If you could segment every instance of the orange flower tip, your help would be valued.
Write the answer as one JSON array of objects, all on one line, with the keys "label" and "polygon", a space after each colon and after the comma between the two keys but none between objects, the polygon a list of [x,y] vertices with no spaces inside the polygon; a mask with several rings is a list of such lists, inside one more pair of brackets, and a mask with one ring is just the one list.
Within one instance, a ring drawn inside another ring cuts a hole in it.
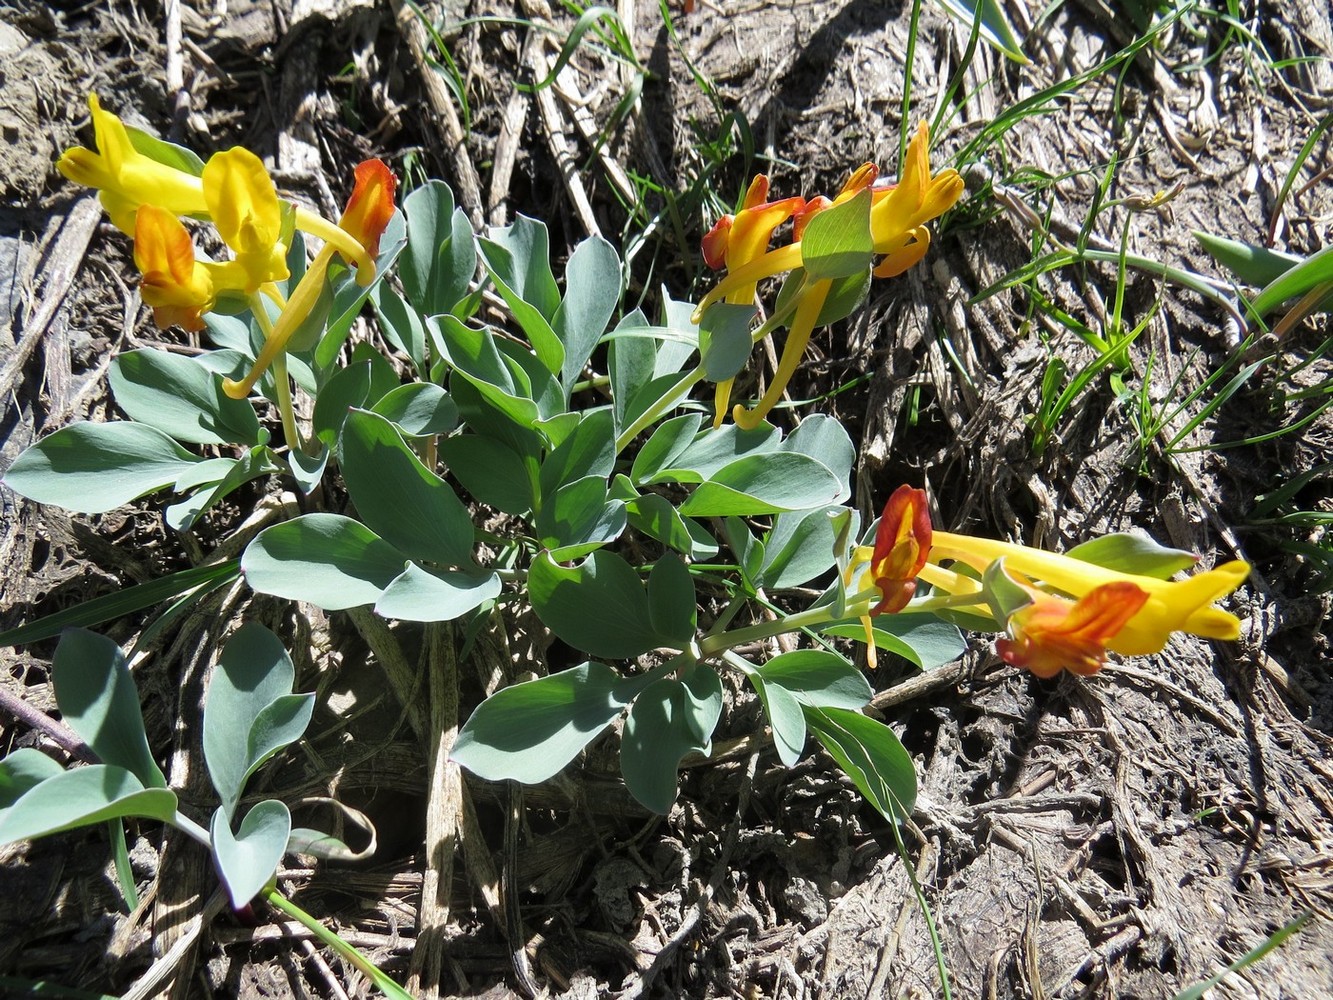
[{"label": "orange flower tip", "polygon": [[747,190],[742,203],[742,209],[754,209],[767,201],[770,184],[768,176],[764,174],[757,174],[753,179]]},{"label": "orange flower tip", "polygon": [[820,195],[806,201],[803,208],[793,217],[793,240],[798,242],[802,239],[806,228],[813,217],[833,204],[832,200],[822,195]]},{"label": "orange flower tip", "polygon": [[701,244],[702,253],[705,264],[712,270],[722,270],[725,266],[725,260],[730,234],[734,221],[734,215],[725,215],[720,218],[703,238]]},{"label": "orange flower tip", "polygon": [[1098,672],[1105,661],[1108,645],[1149,600],[1149,593],[1131,581],[1115,581],[1094,588],[1076,602],[1027,588],[1034,601],[1014,614],[1010,622],[1011,637],[997,640],[997,651],[1007,663],[1024,668],[1043,678],[1053,677],[1061,668],[1085,676]]},{"label": "orange flower tip", "polygon": [[[379,241],[395,210],[396,177],[384,162],[373,157],[358,164],[354,172],[354,187],[339,225],[364,247],[372,264],[379,252]],[[374,279],[372,270],[368,280]]]},{"label": "orange flower tip", "polygon": [[866,162],[859,167],[853,172],[845,183],[840,193],[842,195],[854,194],[874,185],[879,175],[879,169],[874,163]]}]

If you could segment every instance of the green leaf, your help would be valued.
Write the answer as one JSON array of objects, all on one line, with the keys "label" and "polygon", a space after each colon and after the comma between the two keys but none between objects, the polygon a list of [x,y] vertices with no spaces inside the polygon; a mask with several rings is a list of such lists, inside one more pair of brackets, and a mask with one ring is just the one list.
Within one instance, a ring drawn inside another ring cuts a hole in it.
[{"label": "green leaf", "polygon": [[1256,287],[1269,285],[1302,261],[1301,257],[1272,250],[1259,244],[1247,243],[1195,230],[1191,233],[1211,256],[1234,274],[1241,283]]},{"label": "green leaf", "polygon": [[252,807],[242,821],[239,831],[234,836],[228,818],[220,807],[213,815],[210,830],[215,865],[234,907],[238,909],[248,904],[273,877],[285,852],[291,828],[291,815],[285,804],[276,800],[264,800]]},{"label": "green leaf", "polygon": [[807,728],[801,704],[790,691],[778,684],[769,685],[757,671],[750,674],[750,678],[760,698],[769,721],[779,758],[786,767],[793,767],[799,760],[806,742]]},{"label": "green leaf", "polygon": [[774,516],[772,530],[765,536],[762,563],[756,574],[756,585],[772,589],[781,589],[802,585],[830,569],[835,563],[836,527],[832,514],[845,508],[831,506],[814,510],[785,513]]},{"label": "green leaf", "polygon": [[148,746],[138,694],[123,651],[113,640],[83,629],[68,629],[62,635],[53,659],[53,677],[56,699],[64,720],[88,745],[102,762],[129,770],[145,788],[166,787],[167,783]]},{"label": "green leaf", "polygon": [[272,755],[302,736],[313,712],[314,695],[292,695],[296,671],[284,646],[273,633],[259,623],[247,622],[225,644],[205,695],[202,741],[205,759],[213,786],[220,796],[225,817],[229,822],[250,776]]},{"label": "green leaf", "polygon": [[780,451],[802,454],[818,461],[832,472],[841,485],[843,494],[839,502],[851,496],[850,483],[851,471],[856,459],[856,450],[846,430],[837,419],[825,414],[813,414],[805,419],[780,445]]},{"label": "green leaf", "polygon": [[471,565],[475,531],[470,515],[450,486],[423,465],[388,420],[370,411],[353,410],[346,420],[340,442],[340,462],[347,488],[362,520],[368,527],[409,557],[449,565]]},{"label": "green leaf", "polygon": [[[967,644],[962,634],[954,624],[941,620],[930,614],[906,612],[893,615],[883,615],[872,618],[872,634],[877,647],[901,656],[923,669],[928,670],[956,660],[965,652]],[[858,624],[841,629],[827,629],[826,633],[856,639],[864,639],[864,627]]]},{"label": "green leaf", "polygon": [[3,483],[21,495],[39,503],[56,505],[79,513],[100,514],[172,484],[202,459],[184,450],[175,441],[155,428],[131,422],[77,423],[64,427],[28,448],[13,463],[3,477]]},{"label": "green leaf", "polygon": [[870,701],[873,691],[863,675],[854,665],[838,654],[829,650],[807,649],[780,654],[758,669],[757,673],[767,685],[781,687],[791,693],[799,703],[815,708],[859,709]]},{"label": "green leaf", "polygon": [[991,608],[1002,627],[1017,612],[1033,603],[1033,598],[1009,573],[1004,559],[1000,558],[988,565],[982,576],[982,585],[981,600]]},{"label": "green leaf", "polygon": [[165,141],[130,125],[125,125],[131,146],[138,152],[154,161],[197,177],[201,177],[204,169],[204,161],[195,153],[186,147]]},{"label": "green leaf", "polygon": [[314,513],[265,529],[248,545],[240,563],[248,584],[260,593],[309,602],[325,610],[337,610],[375,603],[384,589],[401,573],[407,557],[360,523],[338,514]]},{"label": "green leaf", "polygon": [[703,420],[698,413],[688,413],[669,419],[657,427],[635,457],[631,471],[631,479],[635,485],[642,485],[652,481],[661,470],[668,467],[688,449],[698,433]]},{"label": "green leaf", "polygon": [[914,766],[910,757],[892,730],[858,712],[844,709],[802,706],[808,729],[830,754],[871,804],[888,820],[895,823],[910,816],[916,802],[917,784]]},{"label": "green leaf", "polygon": [[659,635],[669,636],[682,647],[694,639],[697,628],[697,601],[693,579],[684,562],[673,553],[667,552],[658,559],[649,576],[647,591],[651,625]]},{"label": "green leaf", "polygon": [[1000,4],[995,0],[939,0],[944,9],[958,19],[970,30],[980,16],[979,35],[983,40],[1015,62],[1026,65],[1031,62],[1021,50],[1021,46]]},{"label": "green leaf", "polygon": [[529,340],[538,359],[552,375],[561,372],[565,355],[564,347],[551,325],[560,304],[559,293],[549,262],[549,242],[547,229],[543,222],[519,215],[512,226],[491,230],[491,239],[478,238],[483,261],[499,292]]},{"label": "green leaf", "polygon": [[557,561],[566,561],[583,556],[620,536],[627,524],[625,505],[621,500],[609,499],[606,480],[598,476],[591,476],[562,487],[545,502],[533,523],[542,544],[551,550],[551,558]]},{"label": "green leaf", "polygon": [[822,507],[835,503],[840,499],[842,488],[835,475],[823,464],[805,455],[785,453],[775,453],[766,455],[750,455],[726,466],[697,488],[680,506],[680,512],[687,516],[757,515]]},{"label": "green leaf", "polygon": [[[420,313],[409,305],[387,282],[378,282],[372,292],[370,299],[381,331],[390,345],[404,354],[410,359],[416,371],[423,377],[428,377],[427,348],[427,336],[425,326]],[[401,263],[398,274],[406,276]]]},{"label": "green leaf", "polygon": [[504,688],[480,704],[460,731],[451,753],[451,759],[484,779],[538,783],[553,776],[620,714],[642,687],[648,676],[623,679],[603,663],[585,663],[556,674]]},{"label": "green leaf", "polygon": [[222,378],[189,358],[156,349],[142,349],[121,354],[112,361],[109,370],[109,382],[117,404],[132,420],[154,427],[179,441],[200,444],[259,444],[265,438],[252,405],[246,400],[233,399],[222,392]]},{"label": "green leaf", "polygon": [[452,621],[500,595],[501,581],[494,572],[426,569],[410,562],[400,575],[388,585],[376,603],[375,612],[383,617],[418,622]]},{"label": "green leaf", "polygon": [[[455,368],[451,384],[456,399],[462,407],[459,379],[465,380],[508,419],[523,427],[531,427],[543,414],[537,404],[531,379],[517,362],[511,362],[501,351],[496,337],[490,331],[473,329],[452,316],[445,315],[431,320],[440,335],[447,361]],[[559,395],[558,387],[551,378],[550,383]]]},{"label": "green leaf", "polygon": [[21,797],[42,782],[57,775],[65,773],[65,769],[57,762],[40,751],[32,748],[21,748],[12,752],[0,761],[0,817]]},{"label": "green leaf", "polygon": [[747,592],[754,595],[762,584],[759,576],[759,570],[765,558],[766,550],[764,543],[753,536],[747,524],[742,518],[732,516],[726,518],[723,524],[723,531],[728,544],[736,556],[741,570],[742,581]]},{"label": "green leaf", "polygon": [[756,311],[755,306],[718,302],[711,305],[702,315],[699,331],[701,359],[708,381],[719,382],[732,378],[743,369],[750,356],[753,346],[750,329]]},{"label": "green leaf", "polygon": [[626,501],[626,510],[630,525],[674,550],[695,560],[705,560],[717,555],[718,544],[698,522],[682,517],[673,505],[665,497],[650,493]]},{"label": "green leaf", "polygon": [[652,341],[641,337],[615,337],[616,332],[647,327],[646,319],[641,311],[635,310],[619,322],[612,334],[608,351],[608,369],[617,433],[635,418],[628,411],[629,403],[655,375],[656,349]]},{"label": "green leaf", "polygon": [[239,562],[234,559],[176,572],[147,582],[111,592],[43,617],[0,634],[0,647],[25,645],[58,636],[65,628],[73,626],[87,627],[99,624],[157,604],[199,587],[224,585],[239,576]]},{"label": "green leaf", "polygon": [[657,813],[666,814],[676,798],[679,763],[687,754],[697,752],[706,756],[711,753],[711,737],[720,716],[723,702],[721,682],[716,673],[706,666],[696,666],[683,681],[665,677],[650,684],[636,698],[627,718],[620,751],[621,770],[631,794],[643,805]]},{"label": "green leaf", "polygon": [[316,369],[326,370],[334,363],[361,309],[374,287],[391,269],[406,242],[405,225],[402,212],[395,212],[388,222],[380,240],[380,251],[376,261],[376,274],[370,285],[362,287],[356,279],[356,269],[349,267],[338,258],[330,265],[327,275],[327,287],[332,291],[332,302],[326,329],[314,349],[313,358]]},{"label": "green leaf", "polygon": [[372,384],[371,363],[364,362],[349,365],[332,375],[319,390],[315,402],[312,419],[312,427],[318,439],[330,450],[335,448],[344,423],[350,409],[369,405]]},{"label": "green leaf", "polygon": [[[221,500],[246,483],[260,477],[284,471],[282,467],[274,463],[274,453],[266,446],[256,446],[248,451],[241,460],[232,462],[225,476],[211,486],[167,507],[164,512],[165,519],[172,528],[179,531],[187,531],[210,509]],[[205,462],[193,468],[197,471],[209,463]],[[183,489],[179,480],[176,486],[178,492]]]},{"label": "green leaf", "polygon": [[1289,299],[1303,295],[1317,287],[1333,282],[1333,244],[1309,257],[1269,283],[1252,302],[1252,309],[1256,315],[1263,315]]},{"label": "green leaf", "polygon": [[560,487],[591,476],[605,480],[612,472],[615,460],[615,435],[612,412],[608,407],[580,413],[576,427],[542,463],[539,480],[541,495],[544,499],[551,495]]},{"label": "green leaf", "polygon": [[1083,543],[1064,553],[1069,557],[1119,572],[1167,580],[1177,572],[1193,568],[1199,559],[1190,552],[1162,546],[1143,533],[1127,533],[1108,534]]},{"label": "green leaf", "polygon": [[407,243],[398,270],[407,299],[420,314],[427,316],[450,312],[467,294],[468,287],[476,268],[476,250],[471,227],[464,213],[456,207],[451,189],[443,181],[431,180],[412,191],[404,200],[402,210],[406,219]]},{"label": "green leaf", "polygon": [[458,408],[443,388],[432,383],[417,382],[399,386],[389,392],[372,408],[374,412],[390,420],[403,435],[419,438],[450,433],[458,426],[459,419]]},{"label": "green leaf", "polygon": [[592,236],[579,243],[567,263],[565,273],[566,289],[564,298],[552,319],[552,326],[564,349],[564,357],[559,373],[567,394],[581,375],[583,368],[604,332],[619,302],[622,282],[620,261],[613,247],[599,236]]},{"label": "green leaf", "polygon": [[810,219],[801,241],[801,262],[809,282],[844,278],[868,271],[873,263],[874,243],[870,223],[871,190],[865,189],[847,201],[819,212]]},{"label": "green leaf", "polygon": [[495,438],[473,434],[464,434],[439,441],[439,454],[465,489],[481,502],[513,515],[523,516],[533,508],[536,471],[535,462],[531,466],[512,448]]},{"label": "green leaf", "polygon": [[673,636],[660,634],[653,626],[649,598],[635,570],[620,555],[604,550],[594,551],[582,564],[567,568],[559,565],[545,552],[532,563],[528,581],[530,600],[540,620],[565,642],[591,655],[612,658],[629,658],[659,647],[679,647]]},{"label": "green leaf", "polygon": [[18,798],[12,806],[0,812],[0,844],[38,837],[119,817],[138,816],[166,822],[174,816],[177,805],[176,795],[167,788],[147,788],[129,771],[120,767],[99,764],[75,768],[47,778]]},{"label": "green leaf", "polygon": [[694,439],[672,457],[661,462],[657,471],[644,477],[634,476],[636,484],[659,482],[699,483],[709,479],[741,458],[772,454],[779,446],[779,434],[776,428],[765,422],[751,430],[744,430],[732,423],[716,430],[708,429],[697,434]]}]

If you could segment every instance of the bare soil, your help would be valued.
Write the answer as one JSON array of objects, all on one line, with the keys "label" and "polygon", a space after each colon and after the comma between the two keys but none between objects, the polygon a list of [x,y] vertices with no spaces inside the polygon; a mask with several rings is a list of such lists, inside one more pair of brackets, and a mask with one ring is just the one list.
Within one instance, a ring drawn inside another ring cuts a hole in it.
[{"label": "bare soil", "polygon": [[[1013,129],[965,171],[970,191],[920,268],[876,287],[864,312],[819,337],[789,393],[831,410],[861,439],[858,499],[867,511],[900,481],[928,484],[942,523],[1057,548],[1131,526],[1211,560],[1249,558],[1256,572],[1233,602],[1245,625],[1235,645],[1178,638],[1159,656],[1114,663],[1096,677],[1043,682],[1002,665],[982,636],[961,661],[925,675],[881,664],[876,703],[915,757],[923,793],[902,840],[934,915],[956,997],[1165,997],[1215,974],[1307,908],[1318,916],[1284,948],[1215,988],[1218,998],[1333,997],[1333,762],[1327,597],[1309,565],[1247,522],[1259,493],[1329,459],[1330,417],[1265,443],[1165,454],[1162,435],[1140,450],[1128,405],[1099,377],[1035,457],[1030,423],[1050,352],[1077,371],[1095,355],[1067,331],[1037,321],[1022,288],[969,300],[1033,257],[1034,226],[1074,242],[1113,154],[1120,162],[1106,199],[1139,199],[1180,186],[1169,207],[1128,216],[1130,251],[1205,275],[1222,276],[1189,232],[1198,229],[1306,255],[1329,244],[1333,212],[1325,138],[1282,201],[1285,174],[1328,107],[1333,50],[1327,5],[1241,4],[1254,45],[1236,39],[1205,4],[1120,72],[1103,73]],[[126,243],[52,166],[63,147],[88,141],[87,92],[134,123],[207,153],[241,142],[266,158],[285,192],[334,212],[361,157],[381,154],[402,171],[446,178],[476,223],[502,224],[521,212],[548,220],[558,254],[596,228],[618,245],[627,234],[626,194],[661,212],[661,193],[624,191],[625,173],[656,178],[682,200],[679,231],[668,211],[634,266],[637,295],[698,293],[697,239],[714,217],[690,183],[704,169],[724,204],[756,169],[770,172],[775,194],[834,192],[854,165],[896,162],[912,5],[876,0],[708,3],[674,18],[679,47],[655,4],[619,4],[650,74],[636,111],[594,150],[627,81],[617,62],[585,45],[557,87],[538,96],[515,89],[551,66],[560,39],[487,17],[574,21],[543,3],[446,2],[447,38],[469,101],[464,113],[425,58],[412,13],[384,0],[198,0],[178,6],[181,41],[168,28],[174,3],[98,1],[0,6],[0,469],[33,440],[74,419],[114,417],[104,375],[114,352],[165,339],[139,303]],[[175,626],[138,670],[150,738],[189,807],[201,779],[196,737],[205,672],[229,627],[262,620],[290,641],[304,688],[322,693],[309,752],[292,752],[267,789],[286,798],[330,794],[371,814],[380,838],[369,862],[281,871],[283,890],[423,996],[938,997],[935,951],[892,831],[821,753],[787,771],[754,732],[758,713],[740,696],[724,718],[716,757],[687,768],[671,815],[651,817],[622,790],[610,736],[579,767],[535,789],[468,781],[460,860],[440,846],[441,783],[426,767],[433,729],[383,692],[379,659],[348,617],[295,608],[235,590]],[[154,825],[129,826],[142,906],[125,914],[100,829],[0,850],[0,973],[119,996],[369,996],[367,980],[272,914],[219,912],[207,860]],[[192,540],[170,533],[151,502],[93,519],[38,507],[0,488],[0,627],[9,627],[201,559],[242,515],[224,510]],[[982,46],[973,56],[936,157],[961,149],[1005,108],[1110,56],[1133,36],[1119,5],[1080,0],[1059,6],[1005,3],[1035,64],[1018,68]],[[1236,351],[1241,328],[1221,307],[1147,272],[1131,273],[1124,307],[1130,325],[1152,315],[1132,354],[1157,406],[1178,398]],[[547,669],[548,650],[534,619],[502,622],[463,665],[465,713],[500,673]],[[967,33],[926,4],[912,62],[913,120],[932,115],[966,48]],[[1266,374],[1191,433],[1187,443],[1209,447],[1265,432],[1304,413]],[[1043,293],[1090,326],[1113,307],[1116,267],[1086,264],[1043,282]],[[4,652],[0,684],[50,713],[49,642]],[[1283,355],[1312,386],[1331,376],[1323,316],[1288,334]],[[743,114],[755,153],[714,164],[703,150],[725,132],[718,108]],[[451,635],[395,625],[393,634],[428,686],[432,655]],[[1092,245],[1120,246],[1124,207],[1097,216]],[[43,744],[39,733],[0,717],[0,750]],[[1280,73],[1254,67],[1258,45],[1289,63]],[[1330,509],[1319,480],[1300,496],[1305,509]],[[142,624],[132,618],[107,628],[123,644]],[[718,88],[712,103],[681,53]]]}]

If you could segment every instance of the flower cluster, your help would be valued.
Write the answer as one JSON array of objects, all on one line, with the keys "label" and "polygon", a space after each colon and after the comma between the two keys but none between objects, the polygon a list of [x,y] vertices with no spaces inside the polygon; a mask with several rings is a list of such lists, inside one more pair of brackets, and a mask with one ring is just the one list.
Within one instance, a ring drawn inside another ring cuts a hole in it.
[{"label": "flower cluster", "polygon": [[1064,668],[1081,675],[1093,674],[1104,664],[1108,651],[1126,655],[1145,655],[1161,651],[1174,631],[1212,639],[1234,640],[1239,634],[1239,619],[1212,604],[1236,589],[1248,576],[1250,565],[1237,559],[1177,581],[1113,569],[1090,561],[1007,542],[932,530],[924,491],[903,485],[890,497],[880,521],[873,547],[857,548],[848,576],[865,566],[881,601],[868,614],[894,613],[908,607],[919,580],[931,585],[931,596],[911,606],[913,610],[954,610],[994,618],[1007,635],[997,641],[997,651],[1006,662],[1048,679]]},{"label": "flower cluster", "polygon": [[[737,214],[723,216],[703,239],[704,262],[713,269],[727,269],[727,275],[701,300],[694,317],[698,323],[709,306],[717,302],[753,305],[759,280],[803,268],[802,238],[811,221],[820,213],[846,203],[867,190],[871,248],[877,260],[871,271],[875,277],[897,277],[922,259],[932,239],[926,224],[952,207],[963,192],[963,180],[953,168],[932,175],[928,158],[929,130],[923,122],[909,145],[903,175],[896,185],[878,181],[878,168],[869,162],[855,170],[835,199],[819,196],[808,200],[800,197],[767,202],[769,181],[763,174],[755,177]],[[799,363],[813,330],[819,325],[835,280],[821,278],[804,283],[797,295],[778,369],[764,396],[752,411],[737,405],[732,416],[737,424],[748,429],[758,425],[776,404]],[[720,425],[725,415],[731,388],[731,379],[717,385],[715,427]],[[768,250],[775,229],[792,219],[792,243]]]},{"label": "flower cluster", "polygon": [[[78,147],[67,150],[56,165],[62,174],[74,182],[95,188],[114,225],[134,239],[134,259],[142,275],[141,294],[160,328],[176,325],[192,331],[203,328],[203,317],[227,300],[247,304],[266,331],[266,342],[252,370],[243,380],[223,382],[228,395],[243,399],[312,310],[325,284],[327,269],[335,253],[356,268],[356,280],[364,287],[374,280],[379,240],[394,210],[395,177],[379,159],[366,160],[356,168],[354,190],[338,224],[281,199],[260,158],[241,146],[214,154],[197,173],[189,169],[192,155],[131,130],[89,95],[96,150]],[[291,277],[285,260],[296,228],[322,239],[326,245],[287,297],[277,285]],[[199,259],[182,218],[211,222],[233,257],[224,261]],[[261,296],[278,305],[279,318],[271,325]]]}]

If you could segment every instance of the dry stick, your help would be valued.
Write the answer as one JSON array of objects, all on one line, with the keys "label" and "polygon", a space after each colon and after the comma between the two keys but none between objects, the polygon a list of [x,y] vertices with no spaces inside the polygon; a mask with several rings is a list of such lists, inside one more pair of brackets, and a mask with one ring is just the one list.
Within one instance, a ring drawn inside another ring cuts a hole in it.
[{"label": "dry stick", "polygon": [[101,214],[101,208],[96,198],[90,195],[81,198],[72,205],[54,237],[55,242],[40,264],[43,270],[42,297],[24,323],[24,331],[0,374],[0,400],[7,399],[23,375],[28,357],[45,335],[71,287],[75,276],[83,260]]},{"label": "dry stick", "polygon": [[0,710],[10,715],[21,723],[45,733],[50,739],[72,756],[89,763],[98,763],[98,758],[81,738],[61,722],[53,719],[30,705],[21,697],[12,693],[6,687],[0,687]]},{"label": "dry stick", "polygon": [[426,818],[426,859],[418,911],[416,946],[412,954],[407,990],[424,1000],[437,1000],[444,962],[445,933],[449,922],[454,860],[462,809],[460,767],[448,759],[458,732],[459,693],[456,651],[452,627],[445,622],[427,625],[423,671],[429,678],[430,732],[427,741],[430,779]]},{"label": "dry stick", "polygon": [[[579,175],[577,160],[570,150],[562,118],[550,86],[537,90],[536,97],[540,116],[545,129],[548,147],[556,163],[567,193],[588,235],[601,235],[589,198]],[[536,81],[543,81],[550,75],[551,61],[541,44],[531,48],[532,61],[530,67]],[[535,21],[539,19],[550,22],[552,13],[545,0],[522,0],[523,12]]]},{"label": "dry stick", "polygon": [[444,122],[445,130],[444,142],[452,163],[458,198],[474,226],[480,228],[485,223],[479,178],[466,147],[466,137],[448,89],[430,64],[428,53],[429,44],[426,29],[415,11],[402,0],[392,0],[393,15],[400,32],[405,38],[432,113]]},{"label": "dry stick", "polygon": [[[515,167],[530,95],[519,87],[515,77],[513,90],[505,107],[495,148],[487,210],[490,223],[496,226],[504,225],[508,219],[504,203],[508,197],[511,177]],[[540,31],[530,26],[527,30],[520,58],[520,65],[531,65],[543,42]]]},{"label": "dry stick", "polygon": [[180,0],[166,0],[164,12],[166,57],[165,74],[166,87],[173,104],[173,116],[169,135],[174,139],[179,139],[190,108],[190,96],[184,85],[184,65],[182,53],[182,36]]},{"label": "dry stick", "polygon": [[191,917],[167,952],[154,962],[129,990],[122,995],[121,1000],[146,1000],[157,995],[164,981],[175,974],[177,967],[185,958],[186,954],[194,945],[204,926],[223,910],[227,897],[219,887],[213,894],[201,912]]}]

